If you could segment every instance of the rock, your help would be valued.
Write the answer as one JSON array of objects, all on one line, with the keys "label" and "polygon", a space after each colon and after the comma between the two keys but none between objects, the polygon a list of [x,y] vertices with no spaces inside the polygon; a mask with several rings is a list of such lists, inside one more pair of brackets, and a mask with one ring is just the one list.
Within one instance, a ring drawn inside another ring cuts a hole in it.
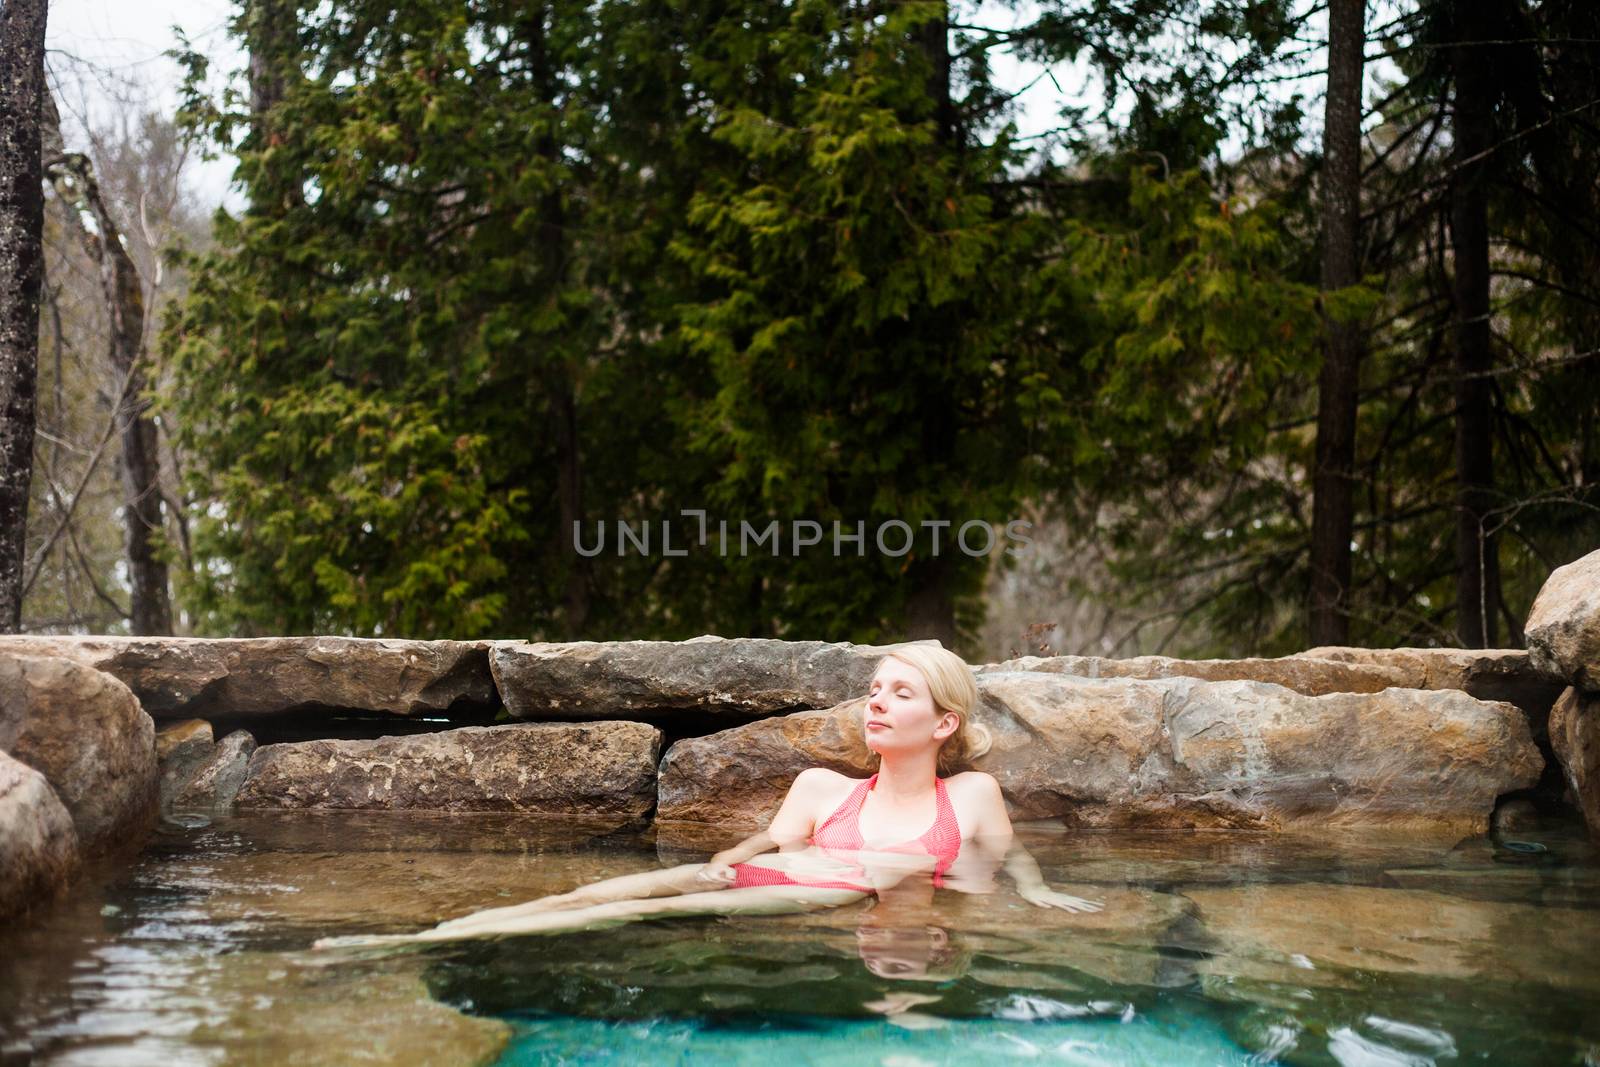
[{"label": "rock", "polygon": [[515,717],[610,718],[643,711],[691,710],[753,718],[798,708],[828,707],[865,692],[878,662],[893,647],[760,639],[728,639],[708,635],[681,642],[655,641],[494,644],[490,656],[493,675],[507,709]]},{"label": "rock", "polygon": [[1494,811],[1491,820],[1491,831],[1497,834],[1512,834],[1520,831],[1537,830],[1542,824],[1536,805],[1528,798],[1513,798],[1503,802]]},{"label": "rock", "polygon": [[453,840],[435,839],[408,850],[368,852],[249,852],[205,856],[206,881],[214,887],[205,905],[222,922],[293,924],[309,929],[335,928],[378,933],[411,932],[479,910],[524,902],[607,878],[662,869],[645,854],[596,850],[556,852],[456,852]]},{"label": "rock", "polygon": [[1533,721],[1541,723],[1563,687],[1562,681],[1532,659],[1529,652],[1519,649],[1479,649],[1421,648],[1374,649],[1324,645],[1296,654],[1293,659],[1333,661],[1355,666],[1393,670],[1401,673],[1400,687],[1429,690],[1460,690],[1481,700],[1510,702],[1528,713]]},{"label": "rock", "polygon": [[173,799],[211,755],[215,746],[211,725],[203,720],[191,719],[182,721],[157,732],[155,739],[156,752],[160,771],[160,802],[163,809],[169,809]]},{"label": "rock", "polygon": [[324,637],[222,639],[160,637],[16,637],[0,637],[0,652],[63,657],[109,673],[129,686],[154,718],[267,716],[310,707],[374,711],[407,716],[444,714],[455,704],[492,705],[497,700],[487,661],[486,642],[418,641]]},{"label": "rock", "polygon": [[236,800],[239,808],[326,808],[380,810],[513,811],[531,814],[612,816],[621,824],[646,815],[653,804],[655,771],[661,735],[655,728],[630,721],[573,724],[523,724],[495,727],[466,727],[428,734],[363,741],[319,741],[261,746],[251,758],[246,780]]},{"label": "rock", "polygon": [[[433,998],[416,964],[398,964],[401,973],[374,973],[366,967],[335,968],[303,965],[282,953],[227,952],[185,986],[187,995],[212,1007],[183,1039],[194,1059],[235,1064],[294,1064],[300,1067],[345,1067],[352,1064],[381,1064],[402,1067],[473,1067],[496,1062],[509,1040],[512,1028],[502,1020],[466,1014]],[[162,1018],[180,1014],[175,1005]]]},{"label": "rock", "polygon": [[1566,782],[1592,836],[1600,841],[1600,695],[1583,692],[1576,688],[1568,688],[1557,702],[1551,714],[1550,725],[1551,741]]},{"label": "rock", "polygon": [[1292,657],[1227,660],[1185,660],[1154,656],[1120,659],[1086,656],[1029,657],[976,668],[978,674],[1023,671],[1063,674],[1089,678],[1162,679],[1172,677],[1189,677],[1212,681],[1249,680],[1280,685],[1306,695],[1316,696],[1331,693],[1375,693],[1391,687],[1411,687],[1408,673],[1395,666]]},{"label": "rock", "polygon": [[250,757],[258,748],[254,739],[247,731],[233,731],[215,745],[208,756],[172,796],[171,807],[175,810],[225,810],[231,807],[245,779]]},{"label": "rock", "polygon": [[[1286,829],[1335,826],[1377,826],[1471,833],[1483,831],[1498,795],[1534,784],[1543,765],[1522,714],[1507,704],[1479,701],[1463,693],[1391,689],[1375,694],[1338,694],[1310,697],[1260,682],[1206,682],[1189,678],[1088,680],[1063,675],[1017,672],[981,674],[982,722],[991,728],[995,745],[976,765],[998,778],[1017,819],[1060,817],[1077,827],[1222,828]],[[807,766],[823,766],[861,777],[871,766],[860,730],[863,698],[823,711],[802,712],[675,743],[661,764],[658,819],[758,826],[768,820],[796,774]]]},{"label": "rock", "polygon": [[140,840],[156,819],[159,788],[153,722],[127,687],[109,675],[66,660],[0,655],[0,749],[42,773],[72,817],[82,850],[91,855]]},{"label": "rock", "polygon": [[167,764],[175,759],[180,759],[193,752],[200,752],[201,761],[214,743],[213,731],[210,723],[200,719],[188,719],[169,724],[158,730],[155,736],[155,744],[157,759],[165,771]]},{"label": "rock", "polygon": [[1561,677],[1572,685],[1591,692],[1600,691],[1600,549],[1553,571],[1536,597],[1525,626],[1525,636],[1532,659],[1539,668]]},{"label": "rock", "polygon": [[1215,939],[1220,951],[1199,965],[1204,974],[1279,982],[1288,987],[1369,987],[1374,973],[1419,975],[1430,980],[1485,978],[1541,983],[1559,988],[1600,989],[1600,973],[1591,965],[1592,946],[1600,936],[1600,912],[1464,899],[1426,890],[1303,883],[1192,889],[1183,892],[1198,905],[1205,928]]},{"label": "rock", "polygon": [[8,917],[54,895],[69,879],[78,861],[78,841],[70,816],[43,776],[36,770],[0,752],[0,917]]}]

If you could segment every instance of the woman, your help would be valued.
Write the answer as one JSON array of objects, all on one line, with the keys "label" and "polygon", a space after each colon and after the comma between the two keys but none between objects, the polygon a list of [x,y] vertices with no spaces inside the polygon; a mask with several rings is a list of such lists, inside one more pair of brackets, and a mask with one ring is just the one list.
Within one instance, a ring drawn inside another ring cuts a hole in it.
[{"label": "woman", "polygon": [[988,730],[970,721],[979,696],[971,669],[955,654],[933,645],[913,645],[893,651],[879,663],[870,684],[863,724],[866,746],[878,756],[879,771],[863,781],[820,767],[800,772],[767,830],[701,863],[615,878],[523,904],[474,913],[411,936],[325,939],[317,947],[450,940],[584,929],[667,915],[776,914],[839,906],[886,893],[914,876],[967,892],[987,892],[1002,861],[1024,898],[1039,906],[1092,912],[1102,905],[1049,890],[1031,857],[1016,844],[1000,789],[993,776],[977,771],[954,772],[988,748]]}]

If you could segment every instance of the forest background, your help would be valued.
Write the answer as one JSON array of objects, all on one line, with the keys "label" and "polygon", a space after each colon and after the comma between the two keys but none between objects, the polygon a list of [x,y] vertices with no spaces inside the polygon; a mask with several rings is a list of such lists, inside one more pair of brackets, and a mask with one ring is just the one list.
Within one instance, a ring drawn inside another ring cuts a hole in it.
[{"label": "forest background", "polygon": [[[59,133],[54,102],[43,109],[44,252],[32,473],[9,624],[31,631],[624,639],[719,634],[871,641],[934,635],[984,660],[1016,653],[1239,655],[1288,653],[1314,644],[1511,646],[1547,572],[1600,544],[1600,6],[1584,1],[1067,0],[975,6],[925,0],[706,0],[245,3],[231,22],[243,69],[219,72],[199,47],[175,43],[189,76],[180,110],[127,106]],[[574,552],[573,523],[694,526],[691,510],[786,531],[780,553]],[[963,521],[1034,523],[1026,552],[974,558],[950,546]],[[866,524],[865,552],[789,551],[794,519]],[[1059,95],[1042,130],[1019,131],[1020,95],[995,73],[1021,64]],[[209,215],[183,177],[203,153],[234,163],[230,205]],[[871,530],[895,518],[921,532],[905,556],[875,551]],[[922,522],[951,521],[936,555]]]}]

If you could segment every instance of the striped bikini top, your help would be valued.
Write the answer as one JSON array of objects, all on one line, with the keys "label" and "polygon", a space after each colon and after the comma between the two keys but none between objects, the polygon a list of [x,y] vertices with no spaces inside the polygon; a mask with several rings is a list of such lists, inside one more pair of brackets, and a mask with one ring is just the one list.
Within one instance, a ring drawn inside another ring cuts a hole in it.
[{"label": "striped bikini top", "polygon": [[[933,874],[935,886],[941,885],[941,877],[958,856],[962,841],[960,828],[943,779],[935,777],[936,813],[932,826],[920,836],[897,845],[872,849],[882,852],[924,851],[937,859]],[[811,843],[823,849],[858,852],[866,848],[859,826],[859,816],[868,794],[878,781],[878,774],[858,784],[852,792],[814,833]]]}]

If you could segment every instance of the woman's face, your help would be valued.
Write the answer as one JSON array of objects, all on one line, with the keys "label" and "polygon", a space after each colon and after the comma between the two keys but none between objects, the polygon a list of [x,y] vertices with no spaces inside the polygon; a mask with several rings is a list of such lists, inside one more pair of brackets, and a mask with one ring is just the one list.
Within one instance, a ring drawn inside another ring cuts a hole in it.
[{"label": "woman's face", "polygon": [[881,755],[887,752],[912,753],[931,747],[936,748],[959,726],[959,717],[951,712],[940,712],[934,703],[926,680],[918,669],[890,656],[880,663],[870,683],[864,723],[865,741],[870,750]]},{"label": "woman's face", "polygon": [[921,979],[944,980],[953,976],[936,971],[937,966],[949,956],[949,933],[942,928],[932,925],[903,928],[894,928],[865,924],[856,931],[859,954],[867,970],[878,977],[892,979]]}]

